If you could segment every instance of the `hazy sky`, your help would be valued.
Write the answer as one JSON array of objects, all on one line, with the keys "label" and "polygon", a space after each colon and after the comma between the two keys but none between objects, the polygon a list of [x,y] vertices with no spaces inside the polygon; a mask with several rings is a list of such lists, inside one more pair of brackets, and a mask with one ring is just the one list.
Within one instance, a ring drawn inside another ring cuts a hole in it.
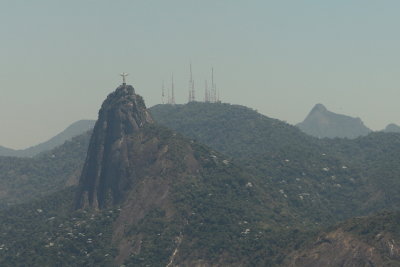
[{"label": "hazy sky", "polygon": [[21,148],[44,141],[77,120],[97,117],[97,112],[104,98],[120,84],[119,72],[129,72],[128,80],[144,98],[148,107],[161,102],[161,83],[163,78],[168,84],[173,71],[176,81],[176,98],[178,103],[187,102],[188,66],[192,61],[197,94],[204,96],[204,79],[210,79],[210,71],[213,66],[222,101],[249,106],[268,116],[294,123],[301,122],[315,103],[322,103],[335,112],[362,118],[366,125],[376,130],[381,129],[391,122],[400,124],[399,90],[400,86],[400,0],[374,0],[313,0],[293,1],[241,0],[139,0],[34,0],[0,0],[0,7],[0,126],[0,145],[15,148]]}]

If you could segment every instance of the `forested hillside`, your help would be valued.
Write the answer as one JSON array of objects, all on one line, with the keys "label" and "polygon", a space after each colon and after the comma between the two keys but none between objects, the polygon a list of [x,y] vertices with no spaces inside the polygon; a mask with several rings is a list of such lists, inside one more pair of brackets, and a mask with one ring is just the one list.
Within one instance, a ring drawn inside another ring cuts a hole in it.
[{"label": "forested hillside", "polygon": [[[303,226],[299,215],[286,209],[285,204],[258,185],[260,180],[222,154],[159,125],[154,124],[145,107],[142,98],[136,94],[131,86],[122,85],[104,101],[92,136],[83,171],[74,197],[67,193],[75,191],[73,187],[32,203],[12,207],[5,211],[0,221],[0,231],[4,237],[3,264],[25,265],[29,259],[35,265],[59,265],[65,262],[69,265],[110,266],[114,265],[143,266],[173,265],[194,266],[201,264],[208,266],[215,264],[227,266],[278,264],[283,260],[285,253],[296,244],[297,238],[307,234],[298,225]],[[77,200],[73,206],[71,199]],[[112,265],[108,257],[113,259]]]},{"label": "forested hillside", "polygon": [[307,242],[302,244],[302,247],[288,255],[283,264],[285,266],[311,267],[328,266],[389,266],[394,267],[400,265],[400,227],[399,223],[400,219],[400,213],[388,212],[384,212],[373,216],[357,218],[355,218],[349,220],[329,229],[321,233]]},{"label": "forested hillside", "polygon": [[50,151],[44,152],[32,158],[0,157],[0,207],[8,206],[17,203],[26,202],[38,197],[43,196],[77,183],[83,163],[85,158],[91,132],[87,132],[68,141],[62,145]]},{"label": "forested hillside", "polygon": [[[105,194],[107,206],[100,212],[72,210],[77,181],[84,161],[91,133],[86,133],[53,150],[29,159],[4,157],[0,159],[3,207],[12,206],[1,211],[0,232],[4,241],[0,246],[0,263],[6,267],[22,263],[20,257],[32,259],[36,265],[78,264],[112,266],[115,262],[136,266],[154,265],[158,262],[168,263],[175,248],[182,252],[173,259],[183,264],[201,263],[196,259],[203,259],[220,264],[303,266],[336,266],[336,260],[328,257],[333,250],[338,259],[361,267],[364,261],[353,260],[372,249],[376,252],[369,260],[377,264],[396,265],[398,261],[396,242],[398,242],[397,213],[386,213],[360,218],[351,217],[372,214],[385,210],[398,210],[400,199],[397,193],[400,189],[400,134],[379,132],[355,139],[320,139],[308,136],[295,127],[275,119],[269,118],[243,106],[215,103],[190,103],[186,105],[157,105],[150,110],[157,122],[175,130],[176,134],[158,125],[147,126],[134,135],[122,138],[117,131],[133,129],[125,125],[119,126],[114,121],[112,135],[102,134],[98,136],[115,136],[124,141],[113,141],[107,153],[126,156],[104,169],[114,177],[119,172],[131,173],[135,179],[133,191],[120,199],[128,199],[123,205],[112,204],[114,196]],[[118,190],[131,190],[127,184],[123,186],[112,185]],[[128,248],[135,252],[128,257],[122,252]],[[352,250],[342,249],[348,243],[354,245]],[[129,149],[121,148],[123,142],[130,142]],[[12,205],[30,200],[29,204]],[[315,259],[316,250],[322,256]],[[130,162],[125,168],[121,162]]]},{"label": "forested hillside", "polygon": [[111,235],[112,223],[119,212],[117,208],[105,210],[100,212],[73,211],[72,207],[74,196],[76,192],[76,187],[71,187],[61,190],[40,199],[28,203],[15,205],[6,209],[0,209],[0,266],[100,266],[112,266],[112,262],[116,252],[111,243]]},{"label": "forested hillside", "polygon": [[272,189],[276,194],[275,196],[286,202],[290,210],[300,210],[306,219],[312,218],[315,223],[333,223],[357,215],[366,215],[380,210],[384,207],[396,209],[400,201],[392,192],[400,188],[398,165],[400,158],[400,135],[383,133],[373,134],[353,140],[337,139],[319,139],[308,136],[295,127],[274,119],[269,118],[243,106],[215,103],[190,103],[185,105],[158,105],[151,108],[151,113],[158,122],[227,154],[240,164],[245,165],[247,170],[263,180],[266,190]]}]

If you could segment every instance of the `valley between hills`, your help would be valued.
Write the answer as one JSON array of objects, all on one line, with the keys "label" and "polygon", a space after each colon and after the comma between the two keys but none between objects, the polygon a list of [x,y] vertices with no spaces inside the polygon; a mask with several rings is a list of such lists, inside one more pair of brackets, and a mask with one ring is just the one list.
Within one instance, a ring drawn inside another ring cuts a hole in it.
[{"label": "valley between hills", "polygon": [[[357,121],[363,134],[352,132],[351,138],[323,138],[321,127],[312,126],[312,120],[328,121],[324,116],[336,117],[320,106],[315,107],[303,125],[315,130],[316,134],[307,135],[303,129],[263,115],[247,107],[222,103],[208,103],[192,102],[182,105],[157,105],[147,109],[143,100],[130,85],[121,85],[106,98],[99,112],[99,117],[93,129],[76,136],[60,145],[26,157],[0,156],[0,266],[400,266],[400,229],[399,225],[400,187],[400,134],[393,132],[371,132]],[[351,119],[341,117],[347,128],[354,129]]]}]

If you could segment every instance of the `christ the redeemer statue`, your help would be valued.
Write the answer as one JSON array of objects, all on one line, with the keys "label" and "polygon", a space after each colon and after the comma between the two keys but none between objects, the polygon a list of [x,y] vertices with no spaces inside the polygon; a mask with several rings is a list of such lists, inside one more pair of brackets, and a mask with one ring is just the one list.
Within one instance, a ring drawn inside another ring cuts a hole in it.
[{"label": "christ the redeemer statue", "polygon": [[123,85],[126,85],[126,76],[130,75],[129,74],[124,72],[119,75],[122,76],[123,80]]}]

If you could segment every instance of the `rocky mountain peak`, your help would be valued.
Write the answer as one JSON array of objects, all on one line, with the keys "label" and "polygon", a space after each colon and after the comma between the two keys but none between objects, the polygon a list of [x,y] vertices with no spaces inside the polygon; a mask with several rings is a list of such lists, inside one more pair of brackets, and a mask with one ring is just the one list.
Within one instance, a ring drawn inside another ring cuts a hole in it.
[{"label": "rocky mountain peak", "polygon": [[310,135],[320,138],[337,138],[335,137],[344,138],[356,138],[360,136],[364,136],[371,132],[371,130],[365,126],[361,119],[341,114],[339,114],[329,111],[325,106],[321,104],[316,104],[312,109],[304,121],[296,125],[302,130],[302,131]]},{"label": "rocky mountain peak", "polygon": [[112,126],[116,127],[121,126],[121,133],[129,134],[133,133],[135,129],[137,130],[147,123],[154,123],[150,115],[147,111],[145,104],[142,97],[136,94],[134,88],[130,85],[121,85],[112,93],[108,95],[107,99],[103,103],[101,108],[99,112],[99,116],[98,121],[102,120],[105,121],[109,120]]},{"label": "rocky mountain peak", "polygon": [[112,93],[108,95],[99,112],[98,119],[95,125],[91,139],[84,167],[80,178],[79,191],[76,202],[76,208],[90,207],[97,208],[107,207],[108,203],[115,204],[121,202],[124,197],[124,192],[130,188],[132,181],[132,170],[129,165],[130,163],[129,157],[130,137],[146,125],[154,122],[147,110],[142,97],[136,94],[134,88],[130,85],[121,85]]},{"label": "rocky mountain peak", "polygon": [[312,109],[310,113],[322,112],[326,112],[328,111],[326,107],[322,104],[319,103],[315,105]]}]

